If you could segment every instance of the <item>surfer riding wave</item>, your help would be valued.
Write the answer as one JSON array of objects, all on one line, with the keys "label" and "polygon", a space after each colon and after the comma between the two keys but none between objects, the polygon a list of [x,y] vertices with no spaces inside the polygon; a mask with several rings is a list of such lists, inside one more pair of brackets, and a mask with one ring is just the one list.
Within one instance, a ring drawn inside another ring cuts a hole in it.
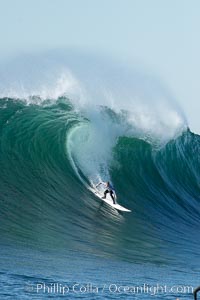
[{"label": "surfer riding wave", "polygon": [[106,188],[104,192],[104,197],[103,195],[102,199],[106,199],[106,195],[109,193],[113,201],[113,204],[117,204],[116,201],[116,195],[115,191],[113,187],[110,183],[109,181],[105,182],[100,182],[96,185],[96,189],[99,185],[103,185]]}]

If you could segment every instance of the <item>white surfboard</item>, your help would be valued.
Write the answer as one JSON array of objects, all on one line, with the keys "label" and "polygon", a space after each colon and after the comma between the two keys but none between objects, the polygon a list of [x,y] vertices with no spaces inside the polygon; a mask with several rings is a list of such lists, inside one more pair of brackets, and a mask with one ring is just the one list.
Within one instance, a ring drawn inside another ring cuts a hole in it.
[{"label": "white surfboard", "polygon": [[132,211],[118,204],[114,204],[112,199],[110,195],[107,194],[107,195],[106,199],[102,199],[103,195],[101,195],[99,191],[91,189],[95,194],[95,195],[103,201],[110,205],[112,207],[119,211],[127,212],[131,212]]}]

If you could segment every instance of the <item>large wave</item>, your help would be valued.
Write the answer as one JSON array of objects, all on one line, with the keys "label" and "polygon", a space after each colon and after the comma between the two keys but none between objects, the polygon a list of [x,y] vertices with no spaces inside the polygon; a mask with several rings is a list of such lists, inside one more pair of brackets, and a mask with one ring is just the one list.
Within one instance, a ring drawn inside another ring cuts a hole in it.
[{"label": "large wave", "polygon": [[[0,91],[2,97],[0,101],[0,155],[1,219],[2,243],[21,240],[34,246],[62,247],[90,252],[100,255],[122,257],[129,260],[142,261],[168,262],[174,260],[180,264],[183,254],[189,252],[195,259],[197,255],[196,246],[199,241],[197,234],[199,209],[199,159],[197,154],[200,146],[199,136],[189,132],[184,116],[176,103],[172,101],[170,94],[154,80],[137,72],[126,71],[123,67],[109,67],[106,62],[92,60],[92,66],[87,59],[84,63],[81,56],[72,62],[64,62],[61,73],[60,63],[40,71],[41,76],[35,81],[23,80],[20,73],[13,88],[5,75]],[[124,216],[102,204],[88,188],[91,184],[109,178],[115,186],[119,202],[133,210],[131,214]],[[45,76],[47,69],[50,74]],[[30,64],[35,66],[32,59]],[[11,74],[8,67],[7,74]]]}]

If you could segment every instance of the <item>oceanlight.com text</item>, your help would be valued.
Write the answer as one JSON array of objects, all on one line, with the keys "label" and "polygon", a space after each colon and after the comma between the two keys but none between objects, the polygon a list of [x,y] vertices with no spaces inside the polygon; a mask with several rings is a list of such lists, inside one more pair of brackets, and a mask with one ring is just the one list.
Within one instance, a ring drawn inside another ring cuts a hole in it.
[{"label": "oceanlight.com text", "polygon": [[101,284],[97,285],[92,283],[76,283],[72,284],[58,283],[59,282],[53,283],[39,282],[34,284],[28,283],[25,287],[25,291],[28,292],[40,294],[62,295],[66,295],[70,293],[75,294],[98,294],[102,293],[113,294],[147,294],[153,296],[160,294],[176,295],[187,294],[192,294],[194,290],[194,287],[190,285],[173,285],[171,286],[158,284],[152,285],[145,283],[141,285],[122,285],[114,283],[109,283]]}]

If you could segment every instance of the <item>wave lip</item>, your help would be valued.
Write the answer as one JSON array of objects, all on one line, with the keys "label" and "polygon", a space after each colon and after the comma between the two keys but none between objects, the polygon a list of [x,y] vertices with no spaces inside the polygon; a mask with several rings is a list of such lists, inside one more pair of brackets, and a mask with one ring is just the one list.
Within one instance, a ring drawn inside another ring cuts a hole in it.
[{"label": "wave lip", "polygon": [[110,108],[116,113],[127,112],[127,117],[130,125],[147,134],[157,136],[158,139],[162,139],[169,140],[181,132],[179,129],[187,127],[187,122],[183,112],[177,102],[166,87],[157,78],[141,69],[131,68],[109,59],[99,57],[89,54],[83,54],[67,51],[66,53],[57,51],[54,54],[50,52],[43,55],[27,55],[23,57],[19,57],[10,63],[3,65],[0,74],[0,97],[6,97],[24,99],[30,104],[35,102],[35,95],[42,101],[49,99],[56,101],[60,97],[67,97],[73,104],[75,109],[81,111],[91,119],[93,114],[96,118],[95,112],[96,108],[101,106]]}]

